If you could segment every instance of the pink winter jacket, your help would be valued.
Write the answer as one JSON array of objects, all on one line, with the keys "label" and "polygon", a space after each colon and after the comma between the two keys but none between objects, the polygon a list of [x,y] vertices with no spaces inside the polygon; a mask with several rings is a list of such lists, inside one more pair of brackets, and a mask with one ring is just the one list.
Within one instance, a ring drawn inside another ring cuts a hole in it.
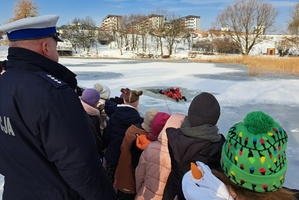
[{"label": "pink winter jacket", "polygon": [[165,125],[159,135],[158,140],[150,143],[145,149],[142,153],[140,158],[139,163],[135,171],[136,186],[136,190],[137,194],[134,200],[161,200],[163,196],[164,189],[171,169],[171,162],[168,149],[168,142],[166,132],[166,128],[170,127],[179,128],[181,125],[186,115],[180,114],[173,114],[167,121]]}]

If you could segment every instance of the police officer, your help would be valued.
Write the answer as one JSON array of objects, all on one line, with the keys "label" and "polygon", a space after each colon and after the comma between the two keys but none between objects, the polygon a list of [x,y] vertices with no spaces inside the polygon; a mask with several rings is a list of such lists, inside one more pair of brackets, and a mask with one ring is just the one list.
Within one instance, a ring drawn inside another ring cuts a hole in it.
[{"label": "police officer", "polygon": [[28,199],[33,200],[38,199],[69,200],[67,199],[106,200],[115,199],[115,193],[112,186],[107,179],[107,175],[100,162],[96,148],[95,139],[89,125],[87,116],[75,91],[77,86],[76,75],[62,65],[58,63],[57,42],[62,41],[56,31],[57,15],[45,15],[37,17],[27,18],[0,26],[0,30],[5,31],[10,42],[5,70],[0,77],[0,172],[5,178],[3,200],[9,199]]}]

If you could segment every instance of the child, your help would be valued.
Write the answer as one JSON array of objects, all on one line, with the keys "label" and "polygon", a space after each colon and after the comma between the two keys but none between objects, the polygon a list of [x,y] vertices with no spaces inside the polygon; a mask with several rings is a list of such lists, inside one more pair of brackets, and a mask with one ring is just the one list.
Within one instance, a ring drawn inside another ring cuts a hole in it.
[{"label": "child", "polygon": [[167,179],[171,170],[171,162],[167,144],[168,138],[167,140],[166,130],[168,127],[172,127],[176,128],[180,127],[184,119],[185,115],[181,114],[174,114],[170,116],[166,113],[160,112],[156,116],[152,124],[152,132],[148,136],[149,139],[153,140],[145,149],[142,153],[140,157],[138,165],[135,171],[136,184],[136,188],[137,194],[135,200],[159,199],[162,200],[163,194]]},{"label": "child", "polygon": [[261,111],[254,111],[247,114],[243,121],[231,127],[227,135],[227,139],[222,148],[221,161],[222,172],[216,171],[211,172],[208,166],[204,165],[203,163],[197,162],[198,168],[201,172],[203,177],[194,178],[190,172],[184,175],[183,182],[183,189],[184,195],[187,200],[222,199],[228,199],[269,200],[277,200],[286,199],[291,200],[296,199],[293,192],[282,187],[284,183],[285,175],[288,165],[286,152],[288,137],[281,125],[268,115]]},{"label": "child", "polygon": [[102,136],[104,128],[108,125],[107,124],[108,117],[105,110],[105,105],[106,101],[110,98],[110,90],[107,86],[97,83],[94,86],[94,87],[98,92],[100,94],[100,98],[96,105],[96,107],[100,112],[100,126],[101,136]]},{"label": "child", "polygon": [[135,169],[138,163],[140,155],[141,155],[142,151],[141,149],[137,148],[136,143],[136,139],[140,137],[147,136],[149,132],[153,132],[151,127],[154,119],[158,112],[158,109],[154,108],[150,108],[145,114],[144,121],[141,123],[132,124],[126,131],[121,147],[121,152],[116,171],[114,185],[116,189],[118,189],[117,193],[120,199],[125,199],[129,200],[130,199],[134,200],[136,192],[135,187],[136,187],[135,180]]},{"label": "child", "polygon": [[120,93],[121,91],[121,93],[120,97],[116,96],[113,98],[107,99],[105,102],[105,111],[108,117],[112,117],[111,116],[115,110],[118,104],[122,104],[124,103],[124,99],[123,98],[125,93],[126,93],[131,89],[127,88],[121,88]]},{"label": "child", "polygon": [[202,161],[210,167],[213,168],[220,168],[221,149],[225,139],[223,135],[219,133],[218,127],[216,125],[220,115],[220,106],[216,98],[211,93],[203,92],[196,96],[191,103],[188,110],[188,114],[185,118],[180,128],[177,129],[173,128],[169,128],[166,130],[168,138],[168,146],[171,159],[171,172],[168,178],[163,195],[163,199],[174,199],[177,194],[179,199],[184,199],[182,191],[181,183],[183,176],[190,168],[189,166],[191,161]]},{"label": "child", "polygon": [[139,98],[144,92],[140,91],[131,90],[125,94],[123,100],[124,98],[124,104],[118,104],[115,110],[111,116],[109,120],[106,129],[105,127],[103,138],[105,146],[108,145],[105,154],[105,158],[107,162],[106,169],[107,167],[108,176],[111,182],[114,183],[114,177],[121,151],[120,148],[127,129],[133,124],[142,123],[143,120],[138,111]]},{"label": "child", "polygon": [[91,128],[92,128],[96,141],[96,142],[98,153],[102,159],[103,155],[103,144],[101,139],[100,120],[100,113],[98,109],[96,108],[96,104],[97,104],[100,98],[98,91],[92,88],[87,88],[82,92],[81,101],[82,104],[84,109],[88,115],[90,120],[89,120]]}]

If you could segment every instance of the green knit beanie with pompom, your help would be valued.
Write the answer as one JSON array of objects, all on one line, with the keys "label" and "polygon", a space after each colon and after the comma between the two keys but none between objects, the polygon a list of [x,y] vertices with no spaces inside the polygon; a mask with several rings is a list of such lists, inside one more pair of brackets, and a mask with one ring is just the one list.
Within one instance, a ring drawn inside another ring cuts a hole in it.
[{"label": "green knit beanie with pompom", "polygon": [[258,192],[265,192],[279,190],[283,185],[288,164],[287,160],[286,151],[288,138],[286,133],[282,127],[273,118],[261,111],[254,111],[247,114],[243,121],[234,125],[227,134],[227,139],[222,149],[221,165],[225,174],[233,183],[250,190]]}]

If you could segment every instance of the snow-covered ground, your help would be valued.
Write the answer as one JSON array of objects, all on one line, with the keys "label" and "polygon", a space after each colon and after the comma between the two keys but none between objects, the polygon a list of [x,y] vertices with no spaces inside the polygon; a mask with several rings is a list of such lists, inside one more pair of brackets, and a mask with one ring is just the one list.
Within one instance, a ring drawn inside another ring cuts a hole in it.
[{"label": "snow-covered ground", "polygon": [[[284,75],[261,75],[249,76],[246,66],[235,65],[204,63],[195,63],[185,60],[178,61],[148,60],[108,59],[61,58],[60,62],[71,70],[76,73],[79,84],[85,87],[91,87],[98,82],[107,86],[111,89],[111,97],[120,96],[120,88],[125,87],[144,91],[140,101],[140,110],[141,114],[145,113],[147,109],[155,107],[162,111],[170,113],[182,113],[186,114],[191,100],[202,91],[206,91],[214,94],[219,101],[221,106],[221,115],[218,124],[220,130],[224,135],[234,123],[241,121],[248,112],[254,110],[261,110],[269,114],[280,123],[289,135],[289,144],[287,150],[289,165],[286,177],[285,186],[293,188],[299,189],[299,173],[297,173],[299,162],[299,125],[298,121],[299,105],[299,77],[288,76]],[[183,94],[187,97],[187,102],[178,102],[168,99],[161,95],[150,92],[148,89],[162,89],[170,86],[180,87]],[[5,59],[7,54],[7,47],[0,46],[0,60]],[[105,49],[105,54],[108,57],[120,57],[116,51]],[[4,183],[3,177],[0,177],[0,186]],[[2,187],[0,187],[1,194]]]}]

